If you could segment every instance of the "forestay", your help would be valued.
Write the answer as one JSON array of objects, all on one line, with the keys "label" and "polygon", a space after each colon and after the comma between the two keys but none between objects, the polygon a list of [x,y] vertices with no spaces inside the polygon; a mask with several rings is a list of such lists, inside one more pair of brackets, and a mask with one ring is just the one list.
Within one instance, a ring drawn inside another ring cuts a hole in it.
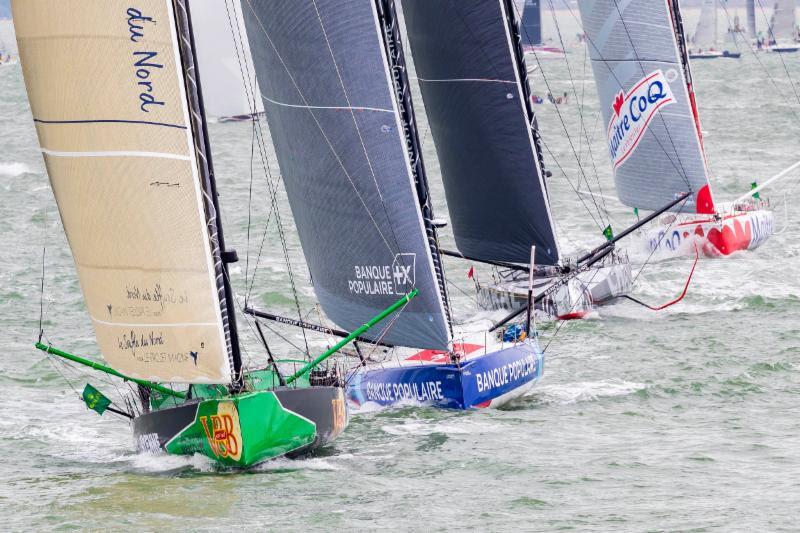
[{"label": "forestay", "polygon": [[479,259],[528,263],[532,244],[537,248],[536,263],[555,265],[559,258],[542,171],[541,159],[534,139],[538,135],[527,92],[526,73],[518,44],[517,29],[513,26],[512,2],[505,0],[463,0],[456,2],[432,2],[428,0],[404,0],[404,17],[426,111],[441,167],[452,227],[458,250],[465,255]]},{"label": "forestay", "polygon": [[[270,131],[297,228],[319,302],[328,317],[344,329],[353,330],[416,286],[420,293],[405,309],[367,334],[370,338],[394,345],[446,349],[450,340],[449,323],[427,232],[434,230],[423,220],[415,181],[426,183],[420,159],[410,159],[409,149],[417,145],[414,122],[402,120],[393,75],[401,89],[405,86],[403,65],[391,72],[385,43],[393,38],[380,21],[377,2],[370,0],[243,0],[244,15]],[[390,51],[397,57],[403,56],[396,42]]]},{"label": "forestay", "polygon": [[677,5],[670,0],[578,0],[583,26],[586,35],[606,131],[608,150],[614,171],[618,197],[624,203],[633,207],[655,210],[667,204],[682,192],[694,192],[687,204],[680,204],[675,208],[702,213],[714,213],[714,206],[708,182],[708,174],[686,56],[681,37],[677,35],[673,15],[678,16]]},{"label": "forestay", "polygon": [[70,244],[87,307],[102,354],[117,370],[134,377],[157,381],[226,383],[231,379],[230,355],[219,294],[219,262],[214,260],[206,205],[191,126],[172,2],[164,0],[139,0],[135,6],[102,0],[18,0],[12,5],[25,81],[41,147],[66,234]]}]

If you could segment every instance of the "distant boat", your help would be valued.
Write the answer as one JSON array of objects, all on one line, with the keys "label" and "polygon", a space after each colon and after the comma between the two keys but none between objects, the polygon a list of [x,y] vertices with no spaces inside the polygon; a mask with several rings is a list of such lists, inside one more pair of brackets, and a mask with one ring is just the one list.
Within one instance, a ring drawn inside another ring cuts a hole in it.
[{"label": "distant boat", "polygon": [[[391,0],[365,1],[318,0],[302,4],[280,0],[249,0],[244,13],[269,128],[294,219],[320,306],[337,328],[277,317],[267,310],[249,309],[253,316],[340,337],[362,324],[365,317],[412,290],[416,294],[398,313],[361,337],[348,358],[347,398],[353,404],[391,406],[409,404],[460,409],[501,405],[529,390],[543,375],[544,355],[528,322],[499,326],[491,332],[486,322],[455,322],[430,194],[395,6]],[[512,16],[504,0],[476,4],[475,21],[487,16],[511,24]],[[421,12],[442,7],[446,3],[406,1],[403,6],[407,23],[415,26]],[[520,85],[502,86],[502,103],[519,108],[525,98]],[[507,33],[503,33],[505,47],[516,46]],[[530,240],[522,245],[530,257]]]},{"label": "distant boat", "polygon": [[[508,46],[518,41],[518,27],[506,13],[509,1],[488,1],[479,9],[476,2],[432,2],[425,0],[404,0],[404,12],[407,31],[431,133],[437,152],[457,251],[441,250],[448,255],[491,266],[494,272],[492,278],[474,275],[479,303],[486,308],[518,309],[527,301],[531,246],[536,246],[534,297],[541,296],[535,307],[545,319],[581,318],[597,304],[605,303],[631,290],[632,282],[630,266],[622,256],[612,255],[588,269],[576,258],[566,259],[558,245],[547,190],[541,133],[531,105],[525,60],[519,46]],[[447,29],[442,27],[441,20],[454,21]]]},{"label": "distant boat", "polygon": [[662,218],[658,226],[642,235],[644,248],[670,256],[695,254],[695,245],[707,256],[727,256],[739,250],[753,249],[767,241],[774,229],[773,214],[759,197],[758,190],[746,194],[727,205],[718,205],[712,196],[694,89],[677,0],[640,0],[619,8],[613,0],[579,0],[579,9],[590,44],[589,50],[605,123],[609,153],[615,177],[617,195],[624,204],[643,210],[651,210],[685,196],[673,209],[676,213]]},{"label": "distant boat", "polygon": [[[100,351],[113,368],[55,348],[41,331],[36,347],[48,354],[116,377],[133,386],[118,404],[88,383],[81,396],[88,407],[102,414],[107,411],[130,420],[138,451],[190,455],[199,453],[224,466],[246,467],[277,456],[304,454],[331,441],[346,428],[347,414],[342,387],[336,384],[336,376],[317,365],[333,352],[327,352],[288,376],[273,359],[266,368],[246,371],[240,351],[228,264],[236,260],[235,252],[225,248],[201,90],[196,78],[196,54],[188,5],[185,1],[139,0],[134,7],[114,2],[67,3],[60,0],[17,0],[12,4],[25,81],[42,152]],[[176,389],[171,383],[188,384],[188,388]]]},{"label": "distant boat", "polygon": [[523,8],[521,18],[521,28],[520,35],[524,54],[533,54],[538,58],[542,59],[563,57],[565,53],[563,49],[553,46],[548,46],[544,44],[542,36],[541,9],[540,0],[524,0]]},{"label": "distant boat", "polygon": [[768,42],[763,48],[765,51],[778,53],[792,53],[800,50],[800,45],[798,42],[798,28],[796,22],[796,0],[776,0],[768,31]]},{"label": "distant boat", "polygon": [[192,11],[200,72],[206,103],[206,114],[220,122],[228,122],[252,120],[253,116],[263,113],[263,106],[253,67],[253,61],[242,17],[241,0],[213,0],[192,3]]},{"label": "distant boat", "polygon": [[718,49],[720,42],[718,32],[718,11],[717,0],[702,0],[700,16],[696,28],[695,32],[691,39],[693,47],[688,51],[689,59],[741,58],[741,53],[732,51]]}]

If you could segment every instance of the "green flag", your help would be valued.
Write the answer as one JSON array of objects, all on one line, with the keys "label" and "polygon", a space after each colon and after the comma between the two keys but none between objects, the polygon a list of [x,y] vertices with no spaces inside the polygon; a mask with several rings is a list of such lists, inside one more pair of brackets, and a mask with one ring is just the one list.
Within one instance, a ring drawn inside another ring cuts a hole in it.
[{"label": "green flag", "polygon": [[[760,192],[756,192],[752,194],[752,196],[753,198],[759,200],[760,198]],[[751,183],[751,190],[756,189],[758,185],[757,184],[755,181]]]},{"label": "green flag", "polygon": [[639,217],[638,207],[634,207],[634,213],[637,218]]},{"label": "green flag", "polygon": [[611,225],[609,225],[604,229],[603,230],[603,234],[607,239],[607,240],[611,241],[614,237],[613,231]]},{"label": "green flag", "polygon": [[83,400],[90,409],[95,410],[98,414],[102,415],[104,412],[112,402],[99,391],[89,384],[87,384],[82,394]]}]

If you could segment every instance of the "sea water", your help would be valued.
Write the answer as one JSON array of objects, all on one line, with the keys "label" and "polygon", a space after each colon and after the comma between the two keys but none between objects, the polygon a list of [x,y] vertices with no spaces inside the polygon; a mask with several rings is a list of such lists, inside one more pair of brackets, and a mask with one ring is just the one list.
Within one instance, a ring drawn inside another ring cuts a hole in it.
[{"label": "sea water", "polygon": [[[774,203],[778,233],[757,250],[723,260],[702,260],[684,302],[655,314],[628,301],[601,309],[593,319],[546,326],[540,337],[548,356],[543,380],[527,395],[502,410],[445,411],[407,407],[360,414],[338,440],[311,459],[270,461],[245,474],[218,470],[207,458],[134,454],[129,426],[109,413],[101,417],[86,409],[75,393],[87,380],[112,394],[116,386],[55,364],[34,348],[42,305],[46,340],[79,354],[98,353],[36,140],[19,65],[0,69],[0,330],[4,333],[0,372],[2,395],[0,417],[0,505],[3,530],[92,529],[366,529],[377,528],[506,530],[794,530],[800,506],[800,273],[800,190],[795,179],[763,193]],[[800,150],[800,55],[745,55],[742,59],[698,62],[693,67],[715,195],[728,200],[797,160]],[[607,217],[572,192],[586,176],[593,190],[614,191],[590,66],[574,39],[575,29],[564,32],[570,61],[544,61],[532,80],[534,93],[570,94],[570,104],[535,106],[546,147],[550,194],[562,248],[566,253],[599,244]],[[252,124],[210,124],[227,240],[242,259],[233,271],[238,295],[247,293],[244,280],[257,270],[250,303],[287,316],[295,311],[289,276],[274,223],[258,256],[270,201],[261,161],[252,162],[253,194],[250,202]],[[644,265],[647,255],[633,253],[636,297],[655,305],[679,295],[691,267],[689,259]],[[279,205],[302,310],[312,310],[315,301],[283,191]],[[446,259],[447,276],[461,291],[450,288],[456,317],[466,318],[475,312],[467,263]],[[323,349],[325,339],[273,324],[286,341],[269,332],[275,350],[290,357]],[[421,134],[437,215],[447,215],[433,144],[421,111]],[[251,329],[240,319],[247,360],[255,364],[266,357]],[[611,224],[617,230],[636,219],[630,209],[607,200]],[[40,300],[42,249],[46,247],[44,299]],[[273,180],[279,175],[274,154],[268,156]],[[444,229],[442,242],[452,248],[451,235]],[[575,21],[562,12],[565,29]]]}]

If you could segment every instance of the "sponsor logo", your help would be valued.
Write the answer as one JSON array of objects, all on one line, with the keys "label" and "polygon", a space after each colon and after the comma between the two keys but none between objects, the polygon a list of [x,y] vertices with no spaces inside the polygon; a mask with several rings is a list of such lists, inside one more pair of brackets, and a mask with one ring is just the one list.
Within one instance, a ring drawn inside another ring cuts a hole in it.
[{"label": "sponsor logo", "polygon": [[332,438],[342,433],[345,429],[347,418],[345,402],[340,389],[338,397],[332,400],[333,424],[332,434],[331,438]]},{"label": "sponsor logo", "polygon": [[482,393],[490,390],[508,385],[520,380],[527,378],[532,375],[535,377],[537,373],[538,361],[533,355],[527,355],[526,357],[486,371],[476,373],[475,375],[478,392]]},{"label": "sponsor logo", "polygon": [[611,105],[612,112],[607,131],[610,155],[615,169],[625,161],[635,149],[643,137],[651,120],[662,107],[675,103],[675,99],[668,82],[667,78],[660,69],[651,73],[636,83],[630,91],[626,93],[620,91],[615,97]]},{"label": "sponsor logo", "polygon": [[445,399],[442,390],[442,382],[438,380],[436,381],[412,382],[398,383],[400,382],[369,382],[366,387],[366,396],[369,401],[388,403],[407,400],[421,402],[441,401]]},{"label": "sponsor logo", "polygon": [[[133,50],[133,65],[137,88],[140,92],[139,97],[139,107],[142,112],[150,113],[150,106],[164,106],[165,102],[157,99],[154,93],[155,89],[152,77],[153,72],[164,68],[164,64],[159,60],[157,50]],[[146,29],[151,29],[157,22],[151,17],[145,15],[137,8],[131,7],[126,10],[129,36],[129,42],[142,46]]]},{"label": "sponsor logo", "polygon": [[351,293],[362,295],[404,295],[411,291],[415,284],[415,275],[416,253],[402,253],[395,255],[391,265],[354,265],[354,277],[348,280],[348,288]]},{"label": "sponsor logo", "polygon": [[232,402],[220,402],[217,408],[217,414],[199,417],[207,440],[213,454],[218,458],[229,458],[238,461],[241,457],[241,431],[238,414],[236,407]]}]

